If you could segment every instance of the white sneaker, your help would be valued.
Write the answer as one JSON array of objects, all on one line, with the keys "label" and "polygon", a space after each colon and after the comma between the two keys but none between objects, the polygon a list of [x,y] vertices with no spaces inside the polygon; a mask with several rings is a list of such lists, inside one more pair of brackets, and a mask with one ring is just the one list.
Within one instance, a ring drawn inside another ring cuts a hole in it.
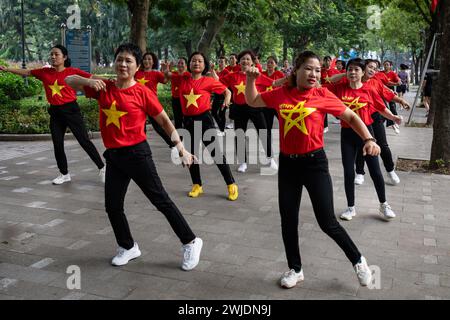
[{"label": "white sneaker", "polygon": [[329,130],[328,126],[327,128],[326,126],[323,131],[323,133],[327,133]]},{"label": "white sneaker", "polygon": [[102,183],[105,183],[105,177],[106,169],[106,165],[101,169],[99,170],[99,174],[98,174]]},{"label": "white sneaker", "polygon": [[341,122],[341,120],[340,119],[336,119],[331,122],[334,124],[340,124]]},{"label": "white sneaker", "polygon": [[386,182],[391,185],[396,185],[400,183],[400,180],[398,176],[395,172],[394,170],[390,172],[388,172],[388,180]]},{"label": "white sneaker", "polygon": [[226,129],[234,129],[234,127],[233,123],[229,123],[231,124],[226,125]]},{"label": "white sneaker", "polygon": [[364,182],[364,175],[360,174],[356,174],[354,182],[355,185],[362,185]]},{"label": "white sneaker", "polygon": [[183,260],[181,268],[186,271],[192,270],[193,269],[198,265],[200,257],[201,250],[203,245],[203,243],[202,239],[197,237],[198,238],[195,238],[193,242],[182,246],[183,254]]},{"label": "white sneaker", "polygon": [[270,159],[270,167],[271,169],[276,171],[277,169],[278,171],[278,166],[275,160],[272,158],[268,158],[268,160]]},{"label": "white sneaker", "polygon": [[400,133],[400,130],[398,125],[397,124],[393,124],[395,125],[391,126],[395,133],[398,134]]},{"label": "white sneaker", "polygon": [[71,178],[70,173],[68,173],[65,175],[64,175],[60,173],[57,177],[53,180],[52,181],[53,184],[58,185],[63,184],[63,183],[71,181]]},{"label": "white sneaker", "polygon": [[387,220],[390,220],[396,217],[395,213],[393,211],[390,206],[387,202],[380,204],[379,212],[381,216]]},{"label": "white sneaker", "polygon": [[223,131],[217,130],[217,136],[220,137],[224,137],[225,136],[225,132]]},{"label": "white sneaker", "polygon": [[242,163],[238,168],[238,170],[236,171],[243,173],[245,173],[247,169],[247,165],[246,163]]},{"label": "white sneaker", "polygon": [[303,281],[304,277],[303,270],[300,270],[300,272],[296,272],[293,268],[283,274],[280,280],[280,283],[281,287],[286,288],[291,288],[295,286],[299,281]]},{"label": "white sneaker", "polygon": [[366,257],[361,256],[360,262],[355,265],[354,264],[354,269],[357,275],[359,281],[362,286],[366,286],[371,282],[372,278],[372,273],[369,267],[365,258]]},{"label": "white sneaker", "polygon": [[114,266],[119,266],[126,265],[129,261],[134,259],[140,256],[141,255],[141,251],[140,251],[137,243],[135,242],[133,247],[132,248],[128,250],[124,248],[120,247],[119,247],[117,251],[117,255],[113,258],[111,264]]},{"label": "white sneaker", "polygon": [[340,215],[340,219],[349,221],[353,219],[352,218],[356,216],[356,212],[355,207],[349,207]]}]

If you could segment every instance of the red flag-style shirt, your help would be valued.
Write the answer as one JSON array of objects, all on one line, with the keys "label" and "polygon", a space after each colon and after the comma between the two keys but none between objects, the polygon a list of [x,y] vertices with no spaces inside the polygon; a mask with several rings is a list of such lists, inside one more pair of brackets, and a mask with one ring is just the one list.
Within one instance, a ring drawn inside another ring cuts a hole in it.
[{"label": "red flag-style shirt", "polygon": [[180,77],[183,76],[190,76],[190,72],[186,71],[182,74],[177,73],[179,72],[172,72],[171,89],[173,99],[174,98],[180,98],[179,89],[179,85]]},{"label": "red flag-style shirt", "polygon": [[398,75],[394,71],[390,71],[388,72],[383,72],[391,83],[399,83],[401,81]]},{"label": "red flag-style shirt", "polygon": [[238,64],[237,64],[233,67],[230,65],[225,68],[226,69],[231,73],[238,72],[242,71],[241,70],[241,66]]},{"label": "red flag-style shirt", "polygon": [[338,98],[325,88],[313,88],[306,91],[300,91],[296,88],[291,88],[287,86],[283,86],[272,91],[262,93],[261,97],[267,106],[276,110],[278,114],[280,133],[280,151],[285,154],[304,154],[321,148],[325,145],[323,139],[324,119],[327,112],[335,116],[340,116],[347,108]]},{"label": "red flag-style shirt", "polygon": [[385,85],[388,85],[389,83],[389,79],[384,72],[377,72],[374,76],[374,78],[379,80],[380,81]]},{"label": "red flag-style shirt", "polygon": [[217,77],[218,75],[219,79],[224,77],[230,73],[230,71],[225,68],[222,71],[218,72],[217,73]]},{"label": "red flag-style shirt", "polygon": [[[246,105],[245,95],[246,79],[246,75],[243,71],[238,73],[231,73],[224,77],[219,80],[232,90],[233,94],[232,98],[234,103],[238,105]],[[262,92],[266,91],[268,87],[272,86],[273,80],[261,74],[256,81],[256,85],[258,92]]]},{"label": "red flag-style shirt", "polygon": [[138,70],[135,75],[135,80],[139,83],[147,87],[153,92],[157,95],[157,87],[158,83],[164,83],[164,75],[162,72],[154,70],[148,71],[144,71]]},{"label": "red flag-style shirt", "polygon": [[276,70],[272,73],[273,74],[269,76],[268,71],[264,71],[260,74],[262,74],[271,79],[274,80],[280,79],[285,77],[285,76],[281,71],[277,70]]},{"label": "red flag-style shirt", "polygon": [[323,67],[321,70],[321,84],[323,87],[327,87],[331,82],[330,78],[334,75],[342,73],[340,71],[334,68],[324,69]]},{"label": "red flag-style shirt", "polygon": [[99,121],[103,142],[106,148],[119,148],[134,145],[146,140],[145,126],[147,115],[154,117],[161,113],[163,109],[155,94],[148,88],[137,83],[129,88],[123,89],[117,88],[114,81],[105,81],[106,85],[106,90],[96,91],[89,87],[84,87],[86,97],[97,99],[99,107]]},{"label": "red flag-style shirt", "polygon": [[[388,102],[391,102],[394,98],[396,96],[395,92],[390,89],[383,84],[380,80],[375,78],[376,77],[373,77],[368,80],[364,82],[366,84],[374,88],[381,98]],[[346,83],[348,84],[349,82],[347,77],[344,77],[341,81],[342,83]]]},{"label": "red flag-style shirt", "polygon": [[76,91],[65,83],[65,78],[72,75],[77,75],[81,76],[85,78],[90,78],[91,74],[88,73],[77,68],[67,67],[63,71],[57,72],[55,68],[48,68],[44,68],[31,70],[31,75],[43,82],[44,87],[47,100],[51,106],[52,105],[59,106],[76,100]]},{"label": "red flag-style shirt", "polygon": [[[338,83],[336,84],[329,84],[328,89],[333,93],[348,107],[356,113],[367,126],[373,123],[371,115],[374,112],[379,111],[383,112],[386,108],[385,104],[377,92],[370,84],[364,83],[362,87],[358,89],[352,89],[348,83]],[[350,126],[345,122],[341,120],[341,127],[346,128],[350,128]]]},{"label": "red flag-style shirt", "polygon": [[199,79],[195,80],[190,76],[184,76],[179,77],[180,99],[182,110],[184,116],[190,116],[199,115],[211,109],[211,93],[223,94],[226,89],[226,86],[220,82],[210,77],[203,76]]}]

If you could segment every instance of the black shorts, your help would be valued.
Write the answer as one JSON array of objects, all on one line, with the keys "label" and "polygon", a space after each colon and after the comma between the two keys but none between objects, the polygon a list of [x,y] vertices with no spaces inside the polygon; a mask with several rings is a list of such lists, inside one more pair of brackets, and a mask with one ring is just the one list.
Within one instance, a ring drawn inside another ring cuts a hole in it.
[{"label": "black shorts", "polygon": [[407,89],[407,86],[404,84],[400,85],[396,87],[396,92],[399,93],[405,94]]}]

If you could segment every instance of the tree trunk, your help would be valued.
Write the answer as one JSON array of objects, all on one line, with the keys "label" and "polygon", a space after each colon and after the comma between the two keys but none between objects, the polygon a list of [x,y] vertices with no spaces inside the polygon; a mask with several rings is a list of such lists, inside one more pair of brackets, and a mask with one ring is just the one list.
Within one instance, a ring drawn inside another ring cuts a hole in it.
[{"label": "tree trunk", "polygon": [[[435,119],[433,129],[433,139],[430,160],[430,166],[435,167],[439,165],[435,160],[443,160],[445,165],[450,169],[450,95],[448,94],[450,91],[450,63],[442,63],[438,79],[433,84],[431,104],[435,110]],[[441,40],[441,44],[439,54],[440,57],[450,57],[450,51],[450,27],[450,1],[441,0],[438,7],[438,15],[442,22],[441,30],[444,31]]]},{"label": "tree trunk", "polygon": [[285,37],[283,37],[283,64],[286,59],[287,61],[287,56],[288,48],[287,41]]},{"label": "tree trunk", "polygon": [[192,42],[191,40],[187,40],[183,42],[183,44],[185,48],[187,56],[186,58],[189,58],[193,51],[192,48]]},{"label": "tree trunk", "polygon": [[146,52],[146,34],[148,22],[148,17],[150,4],[150,0],[128,0],[127,3],[131,16],[130,41],[136,44],[141,48],[142,52]]},{"label": "tree trunk", "polygon": [[218,2],[211,2],[212,6],[211,11],[212,15],[207,21],[202,35],[199,41],[197,46],[197,50],[203,53],[207,56],[209,56],[210,47],[216,36],[222,27],[225,21],[225,14],[229,4],[229,0],[222,0]]}]

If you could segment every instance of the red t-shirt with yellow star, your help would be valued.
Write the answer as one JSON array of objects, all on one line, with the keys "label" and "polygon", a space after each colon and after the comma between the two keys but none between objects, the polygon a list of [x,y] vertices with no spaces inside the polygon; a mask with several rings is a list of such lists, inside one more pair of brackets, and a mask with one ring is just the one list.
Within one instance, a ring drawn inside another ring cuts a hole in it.
[{"label": "red t-shirt with yellow star", "polygon": [[[385,111],[386,107],[379,94],[373,86],[365,82],[360,89],[352,89],[348,83],[329,84],[328,89],[333,93],[348,107],[356,113],[367,126],[372,124],[373,120],[371,114],[377,111]],[[341,127],[344,128],[351,128],[346,122],[341,120]]]},{"label": "red t-shirt with yellow star", "polygon": [[271,79],[274,80],[280,79],[285,77],[285,76],[281,71],[277,70],[276,70],[272,73],[273,74],[269,76],[268,71],[264,71],[260,74],[262,74]]},{"label": "red t-shirt with yellow star", "polygon": [[331,82],[330,79],[333,75],[340,74],[342,73],[338,70],[334,68],[331,68],[327,69],[321,68],[321,84],[323,87],[327,87]]},{"label": "red t-shirt with yellow star", "polygon": [[231,72],[225,68],[222,71],[218,72],[217,71],[217,76],[220,78],[222,78],[229,74]]},{"label": "red t-shirt with yellow star", "polygon": [[[232,98],[234,103],[238,105],[246,105],[245,94],[246,78],[246,74],[242,72],[236,73],[231,73],[224,77],[219,80],[229,88],[231,88],[233,94]],[[266,91],[268,87],[272,86],[273,80],[261,74],[256,80],[256,85],[258,92],[262,92]]]},{"label": "red t-shirt with yellow star", "polygon": [[123,89],[117,88],[114,81],[104,81],[106,84],[106,90],[96,91],[89,87],[84,87],[86,97],[97,99],[99,107],[99,121],[103,142],[106,148],[119,148],[134,145],[146,140],[145,126],[147,115],[154,117],[161,113],[163,109],[155,94],[148,88],[137,83],[129,88]]},{"label": "red t-shirt with yellow star", "polygon": [[179,90],[180,80],[182,76],[190,76],[190,72],[186,71],[182,74],[181,74],[177,72],[172,72],[171,89],[173,99],[174,98],[180,98]]},{"label": "red t-shirt with yellow star", "polygon": [[386,76],[390,82],[395,83],[399,83],[401,81],[398,75],[394,71],[390,71],[388,72],[383,72]]},{"label": "red t-shirt with yellow star", "polygon": [[158,83],[164,83],[164,75],[162,72],[154,70],[148,71],[144,71],[138,70],[135,74],[135,80],[139,83],[146,86],[147,87],[153,92],[157,95],[157,87]]},{"label": "red t-shirt with yellow star", "polygon": [[335,116],[340,116],[347,108],[338,98],[325,88],[314,88],[304,91],[299,91],[296,87],[292,88],[285,85],[274,90],[262,93],[261,97],[268,108],[272,108],[276,110],[278,114],[280,133],[280,151],[285,154],[304,154],[321,148],[325,145],[323,139],[324,119],[327,112]]},{"label": "red t-shirt with yellow star", "polygon": [[384,72],[377,72],[374,76],[374,78],[379,80],[380,81],[385,85],[388,85],[389,81],[389,79]]},{"label": "red t-shirt with yellow star", "polygon": [[[374,88],[377,92],[385,101],[389,102],[393,100],[396,95],[393,91],[384,85],[380,80],[375,78],[376,77],[373,77],[368,80],[364,82],[366,84]],[[346,83],[348,84],[349,82],[347,77],[344,77],[341,81],[342,83]]]},{"label": "red t-shirt with yellow star", "polygon": [[182,110],[184,116],[190,116],[199,115],[211,109],[211,93],[223,94],[226,89],[226,86],[220,82],[210,77],[203,76],[195,81],[190,75],[185,75],[180,78],[180,99]]},{"label": "red t-shirt with yellow star", "polygon": [[241,66],[238,64],[237,64],[233,67],[230,65],[224,68],[226,69],[231,73],[240,72],[241,70]]},{"label": "red t-shirt with yellow star", "polygon": [[55,68],[44,68],[31,70],[31,75],[38,79],[42,81],[44,86],[46,97],[50,105],[60,106],[61,105],[72,102],[76,100],[76,91],[65,83],[65,78],[72,75],[78,75],[85,78],[90,78],[91,74],[77,68],[67,67],[62,71],[57,72]]}]

